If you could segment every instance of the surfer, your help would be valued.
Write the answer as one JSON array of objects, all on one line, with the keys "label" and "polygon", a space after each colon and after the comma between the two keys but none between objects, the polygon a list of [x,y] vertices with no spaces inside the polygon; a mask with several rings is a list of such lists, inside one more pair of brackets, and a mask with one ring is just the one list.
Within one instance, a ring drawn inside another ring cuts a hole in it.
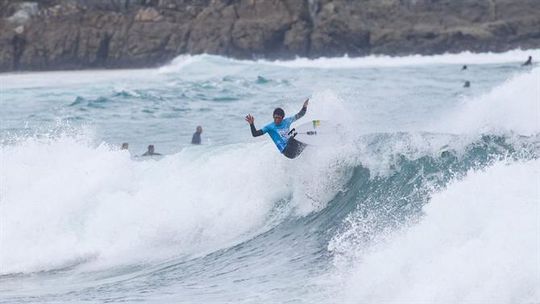
[{"label": "surfer", "polygon": [[145,153],[141,155],[144,156],[157,156],[161,155],[160,153],[156,153],[155,150],[154,145],[149,145],[148,148],[147,152],[145,152]]},{"label": "surfer", "polygon": [[532,56],[528,56],[528,58],[526,62],[521,65],[524,66],[532,65]]},{"label": "surfer", "polygon": [[191,143],[194,144],[201,144],[201,134],[203,130],[202,131],[202,126],[197,126],[196,129],[195,133],[193,134]]},{"label": "surfer", "polygon": [[298,156],[304,149],[306,145],[294,139],[295,134],[291,134],[290,130],[290,126],[292,123],[305,115],[309,101],[309,97],[304,103],[301,110],[293,116],[285,118],[285,111],[281,108],[276,108],[273,113],[273,122],[268,124],[258,131],[254,125],[254,117],[249,113],[244,119],[249,123],[252,135],[254,137],[260,136],[266,133],[268,133],[280,152],[285,156],[292,159]]}]

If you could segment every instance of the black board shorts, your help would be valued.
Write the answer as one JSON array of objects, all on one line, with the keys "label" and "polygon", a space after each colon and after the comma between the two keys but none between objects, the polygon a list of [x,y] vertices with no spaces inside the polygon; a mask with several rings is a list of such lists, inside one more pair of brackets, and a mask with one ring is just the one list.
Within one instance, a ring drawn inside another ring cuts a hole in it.
[{"label": "black board shorts", "polygon": [[293,159],[300,155],[301,153],[307,145],[301,142],[300,142],[293,138],[290,138],[287,142],[287,144],[285,148],[282,153],[282,154],[288,158]]}]

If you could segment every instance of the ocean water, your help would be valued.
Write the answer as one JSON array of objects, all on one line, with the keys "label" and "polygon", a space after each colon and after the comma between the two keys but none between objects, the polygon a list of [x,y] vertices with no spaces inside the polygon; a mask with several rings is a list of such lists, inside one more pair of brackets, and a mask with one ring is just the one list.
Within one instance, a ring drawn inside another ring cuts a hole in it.
[{"label": "ocean water", "polygon": [[[540,299],[540,66],[522,67],[521,63],[530,55],[540,59],[540,50],[516,51],[499,54],[462,54],[431,56],[300,59],[289,61],[239,61],[216,56],[181,56],[161,68],[136,70],[12,73],[0,75],[0,303],[470,303],[537,303]],[[251,112],[258,128],[271,121],[273,108],[281,106],[289,116],[297,112],[306,98],[311,98],[307,114],[299,122],[320,118],[343,125],[339,142],[310,146],[294,161],[281,156],[268,136],[252,138],[244,116]],[[203,126],[202,145],[194,146],[189,143],[197,125]],[[162,157],[139,157],[151,143]],[[129,151],[119,149],[122,142],[129,142]]]}]

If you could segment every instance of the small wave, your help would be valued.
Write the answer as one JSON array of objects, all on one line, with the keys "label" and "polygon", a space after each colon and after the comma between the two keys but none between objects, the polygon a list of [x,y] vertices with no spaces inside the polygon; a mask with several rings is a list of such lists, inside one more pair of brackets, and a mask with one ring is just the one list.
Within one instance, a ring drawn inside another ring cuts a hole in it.
[{"label": "small wave", "polygon": [[75,106],[79,105],[85,101],[85,99],[83,97],[77,96],[74,101],[70,104],[69,103],[70,108],[71,106]]},{"label": "small wave", "polygon": [[315,68],[338,69],[346,69],[368,67],[395,67],[425,65],[444,64],[461,65],[466,64],[470,65],[477,64],[520,64],[526,60],[530,55],[536,58],[540,58],[540,49],[525,50],[517,49],[501,53],[473,53],[468,51],[455,54],[427,55],[394,56],[378,55],[373,55],[362,57],[348,57],[348,56],[329,58],[324,57],[316,59],[302,58],[298,58],[291,60],[278,60],[274,61],[264,60],[239,60],[213,55],[204,54],[202,55],[182,55],[173,60],[170,64],[158,69],[163,73],[176,72],[189,66],[194,65],[202,65],[209,64],[216,67],[223,66],[260,64],[291,68]]},{"label": "small wave", "polygon": [[226,102],[239,100],[239,98],[238,97],[230,96],[222,96],[218,97],[215,97],[211,99],[214,101],[222,101]]},{"label": "small wave", "polygon": [[113,96],[118,97],[134,97],[138,98],[142,96],[141,95],[137,90],[119,89],[115,89],[113,92]]},{"label": "small wave", "polygon": [[85,108],[101,109],[105,109],[107,105],[108,104],[112,103],[112,100],[106,97],[101,96],[95,99],[87,99],[83,97],[79,96],[77,96],[74,101],[68,106],[73,107],[79,107],[81,111],[87,109]]},{"label": "small wave", "polygon": [[265,78],[266,77],[258,76],[257,77],[256,83],[259,84],[266,84],[270,82],[270,80]]}]

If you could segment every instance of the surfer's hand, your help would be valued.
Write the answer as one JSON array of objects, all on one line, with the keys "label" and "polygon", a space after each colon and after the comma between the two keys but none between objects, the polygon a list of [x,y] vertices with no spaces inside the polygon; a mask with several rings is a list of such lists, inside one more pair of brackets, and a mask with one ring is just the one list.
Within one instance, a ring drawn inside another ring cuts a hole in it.
[{"label": "surfer's hand", "polygon": [[309,98],[307,98],[304,103],[303,106],[305,108],[307,108],[309,102]]},{"label": "surfer's hand", "polygon": [[254,122],[254,117],[250,114],[248,114],[245,118],[245,119],[249,124],[253,124]]}]

